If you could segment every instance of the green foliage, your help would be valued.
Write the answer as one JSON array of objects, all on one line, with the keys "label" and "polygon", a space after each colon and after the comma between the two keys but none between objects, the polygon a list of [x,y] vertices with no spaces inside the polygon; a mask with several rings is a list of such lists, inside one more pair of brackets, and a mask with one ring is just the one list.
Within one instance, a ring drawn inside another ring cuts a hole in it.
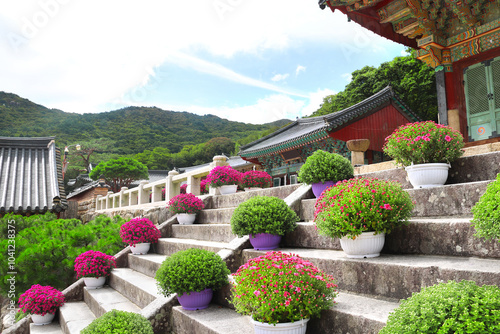
[{"label": "green foliage", "polygon": [[298,177],[299,181],[308,184],[330,181],[336,182],[353,177],[354,169],[350,161],[341,155],[335,153],[331,153],[321,150],[317,150],[312,155],[307,158],[305,163],[301,167],[298,173]]},{"label": "green foliage", "polygon": [[324,98],[322,106],[310,116],[319,116],[328,114],[342,110],[355,104],[373,95],[390,84],[400,98],[408,105],[410,109],[418,115],[424,120],[437,120],[437,96],[434,70],[423,62],[417,59],[414,54],[402,57],[396,57],[392,61],[383,63],[377,68],[366,66],[352,73],[352,81],[346,86],[345,90],[337,94],[328,96]]},{"label": "green foliage", "polygon": [[334,238],[347,236],[353,238],[364,232],[390,233],[394,228],[406,224],[411,215],[413,204],[409,195],[397,182],[366,178],[357,178],[340,182],[323,192],[316,202],[314,219],[321,234]]},{"label": "green foliage", "polygon": [[412,164],[437,163],[450,163],[462,156],[464,143],[462,134],[450,127],[435,123],[432,121],[409,123],[401,126],[386,138],[383,148],[384,152],[396,161],[404,166],[409,166]]},{"label": "green foliage", "polygon": [[488,185],[486,191],[472,209],[473,217],[472,223],[476,230],[475,236],[487,239],[497,239],[500,243],[500,174],[498,174],[496,180]]},{"label": "green foliage", "polygon": [[206,250],[191,248],[184,251],[180,251],[175,253],[169,257],[162,263],[155,276],[160,292],[166,296],[175,293],[180,294],[193,292],[199,292],[207,288],[216,289],[228,284],[228,276],[230,273],[225,263],[218,254]]},{"label": "green foliage", "polygon": [[389,317],[387,324],[378,334],[413,333],[443,334],[454,333],[500,333],[500,289],[496,286],[485,285],[479,288],[474,281],[462,281],[458,283],[454,281],[447,282],[422,289],[420,293],[414,293],[410,298],[402,301],[399,307],[395,309]]},{"label": "green foliage", "polygon": [[[24,224],[15,237],[15,249],[14,253],[0,252],[0,262],[7,264],[9,256],[15,257],[14,270],[6,265],[0,267],[0,287],[2,295],[7,295],[9,285],[7,279],[11,277],[7,272],[16,271],[16,298],[34,284],[49,285],[57,289],[62,290],[74,282],[74,260],[80,254],[88,250],[100,251],[112,256],[122,249],[122,242],[119,234],[120,226],[125,222],[119,215],[112,218],[102,215],[87,224],[82,224],[78,219],[56,219],[54,215],[46,215],[38,217],[34,216],[27,218],[6,215],[4,219],[9,217]],[[1,249],[8,249],[9,239],[5,238],[0,242]],[[47,220],[50,216],[53,220]]]},{"label": "green foliage", "polygon": [[122,186],[126,186],[128,187],[132,181],[143,179],[147,179],[149,178],[147,167],[135,159],[123,157],[117,159],[113,159],[106,162],[102,162],[92,170],[89,175],[91,179],[98,180],[102,174],[114,192],[118,192]]},{"label": "green foliage", "polygon": [[21,320],[26,317],[29,313],[29,312],[26,313],[21,310],[20,310],[16,313],[15,318],[15,322],[17,322]]},{"label": "green foliage", "polygon": [[16,234],[28,227],[35,226],[49,222],[57,219],[57,216],[53,213],[48,212],[43,214],[28,216],[16,215],[12,213],[7,213],[4,217],[0,218],[0,225],[2,236],[7,239],[8,230],[14,229]]},{"label": "green foliage", "polygon": [[95,320],[81,331],[81,334],[153,334],[153,328],[150,322],[143,316],[137,313],[115,310],[111,310]]},{"label": "green foliage", "polygon": [[293,231],[296,227],[296,223],[299,219],[295,212],[289,208],[285,201],[277,197],[259,196],[255,196],[240,204],[235,210],[231,218],[231,224],[232,232],[240,237],[251,234],[264,233],[280,235],[284,235],[288,232]]}]

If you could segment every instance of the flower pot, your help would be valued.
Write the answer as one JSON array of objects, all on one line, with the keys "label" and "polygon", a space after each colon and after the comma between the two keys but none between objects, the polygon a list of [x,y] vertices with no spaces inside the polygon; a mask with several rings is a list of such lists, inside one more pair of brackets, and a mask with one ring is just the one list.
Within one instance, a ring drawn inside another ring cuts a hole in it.
[{"label": "flower pot", "polygon": [[139,243],[133,246],[131,244],[130,248],[132,252],[134,255],[147,254],[150,248],[150,243]]},{"label": "flower pot", "polygon": [[264,188],[258,187],[247,187],[249,188],[244,188],[245,192],[257,190],[261,190]]},{"label": "flower pot", "polygon": [[105,283],[106,279],[106,277],[101,277],[97,278],[93,277],[84,277],[84,281],[87,288],[88,289],[98,289],[102,287]]},{"label": "flower pot", "polygon": [[276,325],[265,323],[259,322],[252,319],[250,320],[254,325],[255,333],[258,334],[305,334],[306,332],[308,319],[302,319],[294,322],[282,323],[274,324]]},{"label": "flower pot", "polygon": [[224,185],[220,187],[219,188],[220,194],[222,195],[233,194],[237,192],[237,189],[238,185]]},{"label": "flower pot", "polygon": [[409,179],[414,188],[427,188],[440,186],[444,185],[447,179],[450,165],[446,163],[428,163],[424,164],[411,165],[405,168]]},{"label": "flower pot", "polygon": [[31,313],[31,318],[35,326],[36,325],[45,325],[50,324],[53,320],[55,316],[55,313],[48,313],[44,315],[32,314]]},{"label": "flower pot", "polygon": [[259,250],[271,250],[279,247],[279,244],[281,240],[282,236],[278,235],[271,234],[265,233],[258,233],[254,235],[249,235],[250,242],[254,248],[254,249]]},{"label": "flower pot", "polygon": [[199,292],[191,292],[189,295],[186,293],[176,296],[183,309],[190,310],[198,310],[207,308],[212,299],[213,293],[212,289],[208,288],[204,290]]},{"label": "flower pot", "polygon": [[178,214],[177,215],[177,220],[179,224],[184,225],[189,225],[193,224],[196,219],[196,213],[180,213]]},{"label": "flower pot", "polygon": [[336,183],[332,181],[325,181],[324,183],[318,182],[320,183],[313,183],[312,185],[312,189],[313,193],[316,198],[320,197],[323,191],[328,188],[334,185]]},{"label": "flower pot", "polygon": [[372,232],[364,232],[353,240],[345,236],[340,239],[340,243],[343,250],[348,258],[367,258],[378,257],[384,245],[385,241],[385,233],[380,233],[376,235]]}]

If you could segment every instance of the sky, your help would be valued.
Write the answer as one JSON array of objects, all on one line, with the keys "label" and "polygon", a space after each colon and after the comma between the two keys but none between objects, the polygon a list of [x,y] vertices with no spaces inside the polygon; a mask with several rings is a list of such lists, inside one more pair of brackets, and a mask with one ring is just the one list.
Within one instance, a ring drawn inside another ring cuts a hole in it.
[{"label": "sky", "polygon": [[347,19],[341,12],[318,8],[317,0],[237,0],[147,1],[111,0],[106,1],[46,0],[0,0],[0,91],[14,93],[44,106],[74,113],[94,113],[114,110],[129,106],[155,106],[166,110],[185,111],[201,115],[212,114],[229,120],[256,124],[307,116],[319,108],[324,97],[342,91],[349,82],[352,72],[367,65],[377,67],[382,63],[405,54],[404,47],[372,33]]}]

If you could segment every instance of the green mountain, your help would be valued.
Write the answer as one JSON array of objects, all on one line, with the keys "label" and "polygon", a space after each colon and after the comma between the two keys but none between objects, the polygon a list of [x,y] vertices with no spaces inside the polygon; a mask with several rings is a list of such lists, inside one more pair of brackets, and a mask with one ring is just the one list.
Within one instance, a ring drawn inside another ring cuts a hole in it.
[{"label": "green mountain", "polygon": [[288,124],[290,120],[283,120],[261,125],[256,125],[230,121],[213,115],[207,115],[201,116],[186,112],[177,112],[164,110],[154,107],[129,107],[114,111],[92,114],[83,114],[67,113],[60,110],[47,108],[10,93],[0,92],[0,136],[22,136],[26,137],[47,136],[56,136],[57,146],[62,147],[79,142],[102,138],[109,138],[114,144],[114,153],[121,155],[140,153],[147,149],[158,147],[168,148],[171,153],[179,152],[184,146],[204,143],[215,137],[227,137],[237,142],[249,137],[259,136],[262,132]]}]

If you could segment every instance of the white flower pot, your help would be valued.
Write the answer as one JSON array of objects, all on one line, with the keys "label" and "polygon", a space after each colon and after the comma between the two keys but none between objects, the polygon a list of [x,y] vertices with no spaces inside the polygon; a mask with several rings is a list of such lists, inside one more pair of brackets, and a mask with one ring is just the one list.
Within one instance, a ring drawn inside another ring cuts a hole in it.
[{"label": "white flower pot", "polygon": [[405,168],[409,179],[414,188],[427,188],[441,186],[445,184],[448,176],[448,171],[451,166],[446,163],[428,163],[422,164],[412,165]]},{"label": "white flower pot", "polygon": [[220,194],[222,195],[233,194],[237,192],[237,189],[238,185],[224,185],[220,187],[219,188]]},{"label": "white flower pot", "polygon": [[364,232],[353,240],[345,236],[340,239],[340,243],[343,250],[348,258],[367,258],[378,257],[384,245],[385,241],[385,233],[380,233],[376,235],[372,232]]},{"label": "white flower pot", "polygon": [[55,313],[48,313],[44,315],[32,314],[31,313],[31,318],[35,326],[36,325],[45,325],[50,324],[53,320],[55,316]]},{"label": "white flower pot", "polygon": [[84,277],[84,281],[87,288],[88,289],[98,289],[102,287],[105,283],[106,279],[106,277],[101,277],[97,278],[93,277]]},{"label": "white flower pot", "polygon": [[133,246],[130,246],[130,248],[133,254],[136,255],[147,254],[149,250],[150,246],[150,243],[139,243]]},{"label": "white flower pot", "polygon": [[279,323],[275,325],[259,322],[251,319],[251,321],[254,325],[254,329],[256,334],[305,334],[306,332],[308,319],[304,319],[293,322],[283,323]]},{"label": "white flower pot", "polygon": [[190,214],[192,213],[180,213],[178,214],[177,215],[177,220],[179,224],[184,225],[189,225],[193,224],[196,218],[196,213]]}]

